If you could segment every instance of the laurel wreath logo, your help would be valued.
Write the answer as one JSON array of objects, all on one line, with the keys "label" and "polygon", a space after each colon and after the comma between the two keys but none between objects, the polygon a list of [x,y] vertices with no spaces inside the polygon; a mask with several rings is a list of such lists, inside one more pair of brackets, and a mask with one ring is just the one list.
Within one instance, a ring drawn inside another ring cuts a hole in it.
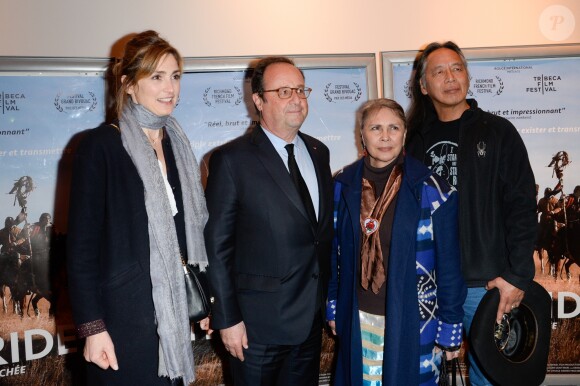
[{"label": "laurel wreath logo", "polygon": [[504,87],[504,84],[502,80],[499,76],[495,76],[498,81],[499,85],[499,87],[496,93],[496,95],[500,95],[503,91]]},{"label": "laurel wreath logo", "polygon": [[[91,99],[91,103],[87,111],[88,112],[95,110],[96,107],[98,103],[96,95],[92,92],[88,91],[89,96],[90,95]],[[56,109],[60,112],[65,112],[65,110],[62,106],[60,102],[61,96],[62,93],[58,93],[55,98],[54,101],[54,105]]]},{"label": "laurel wreath logo", "polygon": [[324,95],[325,97],[328,101],[332,103],[333,101],[332,97],[328,94],[329,89],[332,84],[333,83],[329,83],[325,86]]},{"label": "laurel wreath logo", "polygon": [[55,98],[54,103],[56,109],[61,112],[64,112],[64,110],[60,104],[59,99],[60,101],[60,93],[58,93]]},{"label": "laurel wreath logo", "polygon": [[358,101],[361,98],[362,94],[362,89],[357,82],[353,82],[357,90],[357,93],[353,101],[354,102]]},{"label": "laurel wreath logo", "polygon": [[410,88],[411,81],[409,80],[405,82],[404,89],[404,94],[405,94],[407,98],[411,99],[412,98],[411,91],[411,86]]},{"label": "laurel wreath logo", "polygon": [[234,87],[238,94],[238,98],[236,99],[235,104],[236,106],[240,104],[242,102],[243,98],[242,92],[240,88],[236,86],[234,86]]},{"label": "laurel wreath logo", "polygon": [[[236,91],[237,95],[237,97],[234,103],[235,106],[240,105],[243,100],[243,94],[241,88],[237,86],[233,86]],[[209,87],[205,89],[203,93],[203,97],[202,97],[205,104],[209,107],[214,107],[211,102],[208,98],[209,91],[211,90],[211,87]]]},{"label": "laurel wreath logo", "polygon": [[[471,88],[468,88],[467,95],[470,95],[468,96],[473,97],[473,91],[472,93]],[[469,85],[471,84],[472,78],[473,77],[469,76]]]},{"label": "laurel wreath logo", "polygon": [[97,104],[97,99],[94,93],[89,91],[90,92],[88,92],[92,99],[92,103],[88,111],[92,111],[96,108]]},{"label": "laurel wreath logo", "polygon": [[[361,98],[362,94],[362,89],[358,83],[356,82],[352,82],[355,87],[357,92],[353,99],[350,103],[358,101]],[[333,83],[328,83],[325,87],[324,91],[324,95],[327,100],[331,103],[335,102],[335,101],[329,94],[329,90],[332,84]]]},{"label": "laurel wreath logo", "polygon": [[211,103],[207,98],[208,94],[211,89],[211,87],[209,87],[205,89],[203,95],[203,100],[205,104],[209,107],[213,107]]}]

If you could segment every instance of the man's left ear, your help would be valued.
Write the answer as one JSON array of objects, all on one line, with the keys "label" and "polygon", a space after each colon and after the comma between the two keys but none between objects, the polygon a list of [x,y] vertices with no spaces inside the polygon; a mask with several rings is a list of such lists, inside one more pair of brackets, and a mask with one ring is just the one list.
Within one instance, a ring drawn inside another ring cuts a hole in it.
[{"label": "man's left ear", "polygon": [[252,96],[253,101],[257,109],[261,114],[262,111],[262,107],[263,101],[261,97],[260,97],[258,93],[253,93]]}]

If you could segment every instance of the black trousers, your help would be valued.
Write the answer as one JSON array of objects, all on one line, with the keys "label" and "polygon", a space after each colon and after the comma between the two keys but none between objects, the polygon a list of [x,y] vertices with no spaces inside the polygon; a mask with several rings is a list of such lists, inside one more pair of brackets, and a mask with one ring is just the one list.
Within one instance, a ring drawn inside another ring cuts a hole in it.
[{"label": "black trousers", "polygon": [[322,334],[322,323],[320,313],[317,312],[313,322],[311,330],[306,340],[298,345],[275,345],[261,344],[254,342],[248,342],[249,348],[244,350],[244,362],[230,356],[230,362],[234,386],[318,386]]}]

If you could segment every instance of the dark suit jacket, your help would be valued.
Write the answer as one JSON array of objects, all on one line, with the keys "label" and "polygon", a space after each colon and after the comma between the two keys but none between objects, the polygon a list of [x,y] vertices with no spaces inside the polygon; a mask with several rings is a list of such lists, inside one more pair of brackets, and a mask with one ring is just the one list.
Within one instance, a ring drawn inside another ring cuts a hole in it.
[{"label": "dark suit jacket", "polygon": [[215,298],[212,311],[212,328],[223,329],[244,321],[249,341],[270,344],[298,344],[305,340],[312,326],[315,314],[322,311],[325,302],[332,237],[332,180],[329,164],[329,153],[327,147],[319,141],[307,135],[299,133],[308,148],[317,176],[320,200],[318,224],[314,225],[310,222],[302,201],[281,158],[263,131],[258,127],[251,132],[217,149],[211,156],[206,194],[209,217],[205,230],[205,236],[209,262],[209,275]]}]

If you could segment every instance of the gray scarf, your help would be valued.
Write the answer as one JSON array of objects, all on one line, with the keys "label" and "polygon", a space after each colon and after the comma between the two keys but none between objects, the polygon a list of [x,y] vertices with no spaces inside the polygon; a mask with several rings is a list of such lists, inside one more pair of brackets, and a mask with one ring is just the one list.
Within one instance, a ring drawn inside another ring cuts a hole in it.
[{"label": "gray scarf", "polygon": [[[144,185],[145,204],[148,217],[150,248],[150,266],[153,297],[158,334],[160,338],[158,376],[167,376],[173,379],[182,377],[185,385],[189,385],[195,378],[193,353],[191,343],[191,333],[187,310],[184,276],[175,226],[161,171],[155,154],[139,122],[149,122],[151,117],[144,116],[142,109],[129,100],[120,119],[120,128],[123,145],[135,165]],[[199,263],[203,270],[208,265],[203,235],[203,231],[208,215],[198,166],[189,141],[177,121],[168,115],[165,125],[175,157],[182,190],[188,259],[188,263]]]}]

